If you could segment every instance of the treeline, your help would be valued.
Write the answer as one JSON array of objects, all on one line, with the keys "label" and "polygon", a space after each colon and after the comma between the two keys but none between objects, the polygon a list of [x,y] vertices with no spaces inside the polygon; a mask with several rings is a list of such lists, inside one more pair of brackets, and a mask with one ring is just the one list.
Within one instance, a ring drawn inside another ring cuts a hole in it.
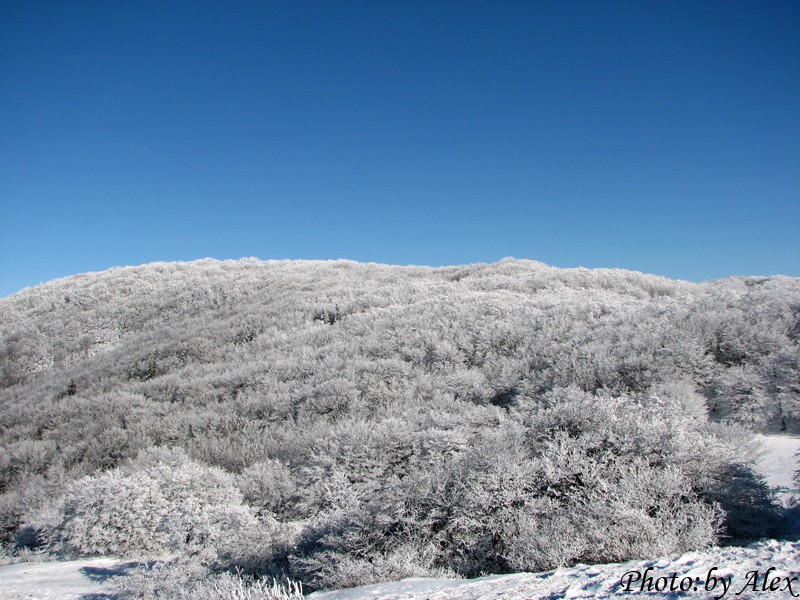
[{"label": "treeline", "polygon": [[[345,262],[206,261],[120,269],[47,283],[0,300],[0,535],[8,546],[42,546],[65,555],[87,553],[148,554],[172,547],[214,569],[240,567],[256,574],[291,575],[312,588],[356,584],[411,575],[535,570],[575,562],[618,560],[701,547],[725,536],[755,536],[768,532],[769,493],[751,474],[745,431],[800,431],[800,281],[789,278],[740,278],[697,284],[614,270],[557,269],[527,261],[442,268],[388,266]],[[214,490],[195,498],[169,486],[180,481],[216,482]]]}]

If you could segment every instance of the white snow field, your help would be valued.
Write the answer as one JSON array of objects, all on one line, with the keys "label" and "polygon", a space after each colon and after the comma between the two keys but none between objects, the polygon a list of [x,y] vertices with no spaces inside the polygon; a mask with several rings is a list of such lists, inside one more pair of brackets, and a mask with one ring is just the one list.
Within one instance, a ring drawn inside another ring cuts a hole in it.
[{"label": "white snow field", "polygon": [[122,574],[124,570],[123,565],[130,564],[129,561],[107,558],[68,561],[30,563],[19,563],[0,567],[0,599],[57,600],[69,600],[83,598],[101,598],[106,591],[108,581],[112,576]]},{"label": "white snow field", "polygon": [[[505,599],[513,600],[640,597],[674,599],[690,598],[699,600],[729,598],[800,598],[800,542],[762,541],[747,548],[716,548],[706,552],[691,552],[681,556],[605,565],[584,565],[535,574],[525,573],[489,576],[471,580],[455,579],[416,579],[310,594],[310,600],[482,600]],[[101,599],[109,592],[109,580],[122,574],[135,563],[119,559],[101,558],[61,562],[25,563],[0,566],[0,598],[37,600]],[[800,439],[786,436],[759,436],[767,450],[759,462],[759,468],[770,484],[781,488],[785,497],[800,493],[792,477],[798,465],[796,455],[800,448]]]}]

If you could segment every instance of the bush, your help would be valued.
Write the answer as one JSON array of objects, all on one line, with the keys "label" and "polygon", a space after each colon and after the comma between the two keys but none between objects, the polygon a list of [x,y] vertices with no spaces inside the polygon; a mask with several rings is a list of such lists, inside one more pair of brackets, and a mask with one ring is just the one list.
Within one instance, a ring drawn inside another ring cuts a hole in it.
[{"label": "bush", "polygon": [[38,510],[40,506],[47,503],[47,498],[57,492],[58,483],[47,479],[41,475],[24,475],[12,491],[0,495],[0,539],[7,542],[16,541],[17,532],[19,528],[31,514]]},{"label": "bush", "polygon": [[145,454],[142,460],[128,467],[81,479],[73,485],[63,499],[49,511],[42,512],[30,525],[53,551],[63,556],[95,555],[150,556],[170,550],[198,556],[204,562],[230,562],[241,558],[241,548],[253,549],[254,543],[242,543],[242,538],[256,537],[266,543],[271,523],[259,522],[242,503],[241,493],[235,487],[231,476],[216,468],[201,466],[177,455],[171,463],[158,462],[147,466],[154,458]]},{"label": "bush", "polygon": [[312,522],[299,541],[296,553],[290,557],[289,572],[291,576],[302,581],[311,590],[327,588],[344,588],[414,577],[454,577],[458,575],[453,570],[435,566],[438,553],[434,547],[425,548],[424,535],[403,522],[395,507],[383,506],[374,503],[343,514],[339,512],[321,516]]},{"label": "bush", "polygon": [[258,462],[244,470],[236,479],[237,486],[243,494],[245,502],[254,508],[258,514],[268,513],[282,515],[286,513],[289,508],[288,504],[297,492],[295,481],[288,467],[275,459]]},{"label": "bush", "polygon": [[191,561],[177,561],[145,565],[127,575],[116,579],[113,585],[114,596],[123,599],[152,600],[166,598],[190,598],[194,600],[303,600],[302,585],[288,580],[284,584],[272,579],[256,579],[238,572],[214,572]]},{"label": "bush", "polygon": [[601,398],[573,390],[549,399],[550,406],[517,416],[526,424],[508,422],[478,438],[467,451],[429,470],[410,474],[364,504],[331,515],[307,533],[291,572],[315,588],[360,585],[382,580],[434,574],[449,570],[463,576],[524,570],[539,571],[582,562],[617,562],[708,547],[718,539],[723,514],[718,505],[704,496],[704,479],[695,476],[703,470],[707,479],[718,475],[718,460],[712,452],[705,460],[694,452],[706,434],[703,422],[685,419],[678,403],[632,398]]}]

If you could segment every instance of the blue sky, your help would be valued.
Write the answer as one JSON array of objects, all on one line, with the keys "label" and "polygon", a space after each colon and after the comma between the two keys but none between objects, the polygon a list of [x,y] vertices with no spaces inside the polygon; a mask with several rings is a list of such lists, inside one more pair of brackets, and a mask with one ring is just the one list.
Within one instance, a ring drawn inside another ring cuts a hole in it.
[{"label": "blue sky", "polygon": [[619,267],[698,281],[736,274],[800,274],[800,2],[435,1],[217,2],[204,1],[58,2],[0,2],[0,296],[58,277],[120,265],[201,258],[343,258],[399,264],[454,264],[495,261],[507,256],[536,259],[556,266]]}]

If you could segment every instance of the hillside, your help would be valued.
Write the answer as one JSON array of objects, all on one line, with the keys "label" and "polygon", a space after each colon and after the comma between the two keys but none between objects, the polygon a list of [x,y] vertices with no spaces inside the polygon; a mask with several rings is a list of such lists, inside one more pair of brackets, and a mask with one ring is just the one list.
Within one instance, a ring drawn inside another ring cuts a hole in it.
[{"label": "hillside", "polygon": [[[698,285],[618,270],[555,269],[529,261],[505,261],[499,264],[441,268],[389,266],[348,262],[203,261],[191,263],[163,263],[76,276],[28,289],[0,301],[0,331],[3,335],[2,384],[5,389],[57,386],[55,393],[82,379],[83,394],[123,390],[151,397],[156,390],[141,382],[179,373],[183,381],[195,379],[192,367],[201,366],[212,395],[231,395],[224,380],[243,380],[239,391],[264,387],[263,380],[274,380],[275,362],[291,361],[299,372],[323,362],[360,357],[420,367],[438,384],[442,378],[453,380],[438,390],[467,400],[503,402],[491,392],[507,392],[510,398],[573,384],[585,390],[639,391],[672,377],[688,380],[726,417],[761,428],[797,427],[797,341],[800,334],[800,281],[790,278],[737,278]],[[396,383],[406,378],[385,365],[382,380]],[[304,374],[289,372],[279,379],[296,380]],[[463,378],[473,380],[472,397],[465,389]],[[198,397],[183,388],[177,395]],[[244,365],[246,373],[232,373]]]},{"label": "hillside", "polygon": [[781,517],[765,484],[750,470],[756,458],[747,432],[800,432],[800,280],[785,277],[739,278],[696,284],[618,270],[557,269],[527,260],[443,268],[390,266],[347,262],[203,261],[115,269],[53,281],[0,300],[0,535],[8,546],[39,547],[61,556],[106,555],[152,556],[168,550],[186,554],[208,569],[235,568],[302,579],[309,589],[363,584],[406,577],[539,570],[582,562],[614,562],[695,549],[726,539],[759,537],[778,530]]}]

